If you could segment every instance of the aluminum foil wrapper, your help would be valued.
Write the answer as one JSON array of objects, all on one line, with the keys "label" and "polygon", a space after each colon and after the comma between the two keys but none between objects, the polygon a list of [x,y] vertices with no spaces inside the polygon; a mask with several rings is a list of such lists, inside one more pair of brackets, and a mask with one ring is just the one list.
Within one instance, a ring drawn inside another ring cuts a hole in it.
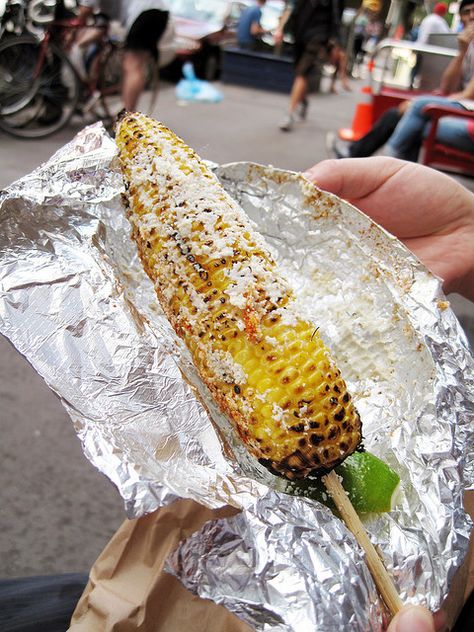
[{"label": "aluminum foil wrapper", "polygon": [[[358,546],[342,522],[320,503],[284,494],[281,481],[256,464],[239,445],[195,375],[188,356],[157,305],[152,286],[141,269],[121,204],[122,182],[117,163],[115,145],[100,124],[86,128],[42,166],[0,194],[0,328],[61,399],[71,417],[88,459],[118,486],[130,518],[145,514],[180,496],[214,507],[230,504],[243,510],[231,519],[211,522],[182,545],[169,560],[169,568],[193,591],[225,605],[259,631],[380,630],[382,607]],[[311,319],[320,327],[345,377],[361,415],[366,447],[391,465],[401,476],[401,494],[394,512],[363,517],[373,543],[378,546],[404,601],[426,603],[433,611],[440,607],[466,552],[471,523],[462,509],[462,491],[474,481],[473,426],[474,365],[464,334],[440,290],[440,284],[404,246],[352,206],[333,196],[311,187],[297,174],[243,162],[214,168],[227,191],[238,200],[266,238]]]}]

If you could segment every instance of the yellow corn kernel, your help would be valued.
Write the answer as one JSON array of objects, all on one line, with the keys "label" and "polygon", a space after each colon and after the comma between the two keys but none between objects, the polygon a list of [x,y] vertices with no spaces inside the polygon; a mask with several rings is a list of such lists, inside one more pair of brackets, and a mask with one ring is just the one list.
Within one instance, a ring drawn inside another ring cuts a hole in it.
[{"label": "yellow corn kernel", "polygon": [[175,330],[188,346],[199,374],[251,453],[271,471],[289,478],[301,478],[310,473],[324,472],[334,467],[357,448],[361,439],[360,419],[337,369],[315,326],[301,318],[293,293],[281,276],[260,235],[256,232],[245,214],[193,151],[164,126],[141,114],[125,113],[117,125],[116,137],[126,189],[125,200],[132,229],[144,267],[154,284],[162,307]]}]

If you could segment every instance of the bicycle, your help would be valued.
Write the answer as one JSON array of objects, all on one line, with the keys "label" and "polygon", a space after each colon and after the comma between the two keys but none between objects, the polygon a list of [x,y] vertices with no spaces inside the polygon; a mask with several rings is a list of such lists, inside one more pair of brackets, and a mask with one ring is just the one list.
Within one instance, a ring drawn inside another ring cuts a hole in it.
[{"label": "bicycle", "polygon": [[[33,139],[45,137],[63,128],[75,114],[83,115],[91,111],[109,127],[120,107],[121,73],[123,48],[121,44],[109,38],[107,26],[103,25],[103,36],[97,44],[87,81],[81,79],[65,52],[66,44],[73,30],[85,27],[76,17],[65,19],[54,19],[46,28],[41,38],[26,34],[0,42],[0,129],[16,137]],[[148,84],[151,100],[149,107],[153,107],[157,91],[158,73],[154,62]]]}]

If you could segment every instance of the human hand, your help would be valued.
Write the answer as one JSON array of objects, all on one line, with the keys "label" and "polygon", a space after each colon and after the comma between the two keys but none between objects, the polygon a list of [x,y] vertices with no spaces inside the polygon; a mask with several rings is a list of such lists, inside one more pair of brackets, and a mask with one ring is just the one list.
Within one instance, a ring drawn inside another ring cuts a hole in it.
[{"label": "human hand", "polygon": [[474,40],[474,22],[471,22],[459,33],[457,38],[458,42],[459,48],[464,51],[469,47],[470,42]]},{"label": "human hand", "polygon": [[462,91],[449,95],[449,99],[453,100],[468,99],[474,98],[474,75],[469,82],[464,87]]},{"label": "human hand", "polygon": [[435,627],[434,619],[430,612],[421,606],[406,606],[395,616],[388,627],[387,632],[435,632],[440,628]]},{"label": "human hand", "polygon": [[307,171],[305,175],[321,188],[334,193],[352,203],[401,240],[434,273],[443,279],[445,293],[458,292],[474,302],[474,195],[451,177],[424,166],[387,157],[375,157],[335,160],[327,160],[317,164]]}]

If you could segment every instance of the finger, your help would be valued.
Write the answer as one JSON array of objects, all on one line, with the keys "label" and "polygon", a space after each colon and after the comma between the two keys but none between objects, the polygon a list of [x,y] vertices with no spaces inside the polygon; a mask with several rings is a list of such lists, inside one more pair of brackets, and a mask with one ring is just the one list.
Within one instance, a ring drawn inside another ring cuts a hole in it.
[{"label": "finger", "polygon": [[[420,235],[419,218],[416,212],[408,211],[411,201],[424,191],[423,178],[419,178],[416,171],[421,166],[387,157],[374,157],[324,161],[311,168],[305,175],[322,189],[332,192],[352,203],[391,232],[401,238]],[[406,191],[410,191],[410,198],[407,202]]]},{"label": "finger", "polygon": [[382,186],[402,169],[406,163],[389,157],[373,157],[371,158],[359,158],[335,160],[325,160],[315,165],[305,173],[306,177],[320,187],[346,199],[359,199],[367,196]]},{"label": "finger", "polygon": [[391,622],[388,628],[387,632],[436,632],[433,617],[429,611],[423,607],[419,606],[408,606],[399,611]]},{"label": "finger", "polygon": [[[453,230],[467,213],[472,204],[473,195],[459,183],[445,174],[415,163],[379,156],[381,157],[328,160],[319,163],[306,172],[306,177],[321,188],[336,194],[352,203],[389,231],[402,239],[424,236],[442,231],[449,232]],[[433,205],[432,198],[438,201]]]}]

